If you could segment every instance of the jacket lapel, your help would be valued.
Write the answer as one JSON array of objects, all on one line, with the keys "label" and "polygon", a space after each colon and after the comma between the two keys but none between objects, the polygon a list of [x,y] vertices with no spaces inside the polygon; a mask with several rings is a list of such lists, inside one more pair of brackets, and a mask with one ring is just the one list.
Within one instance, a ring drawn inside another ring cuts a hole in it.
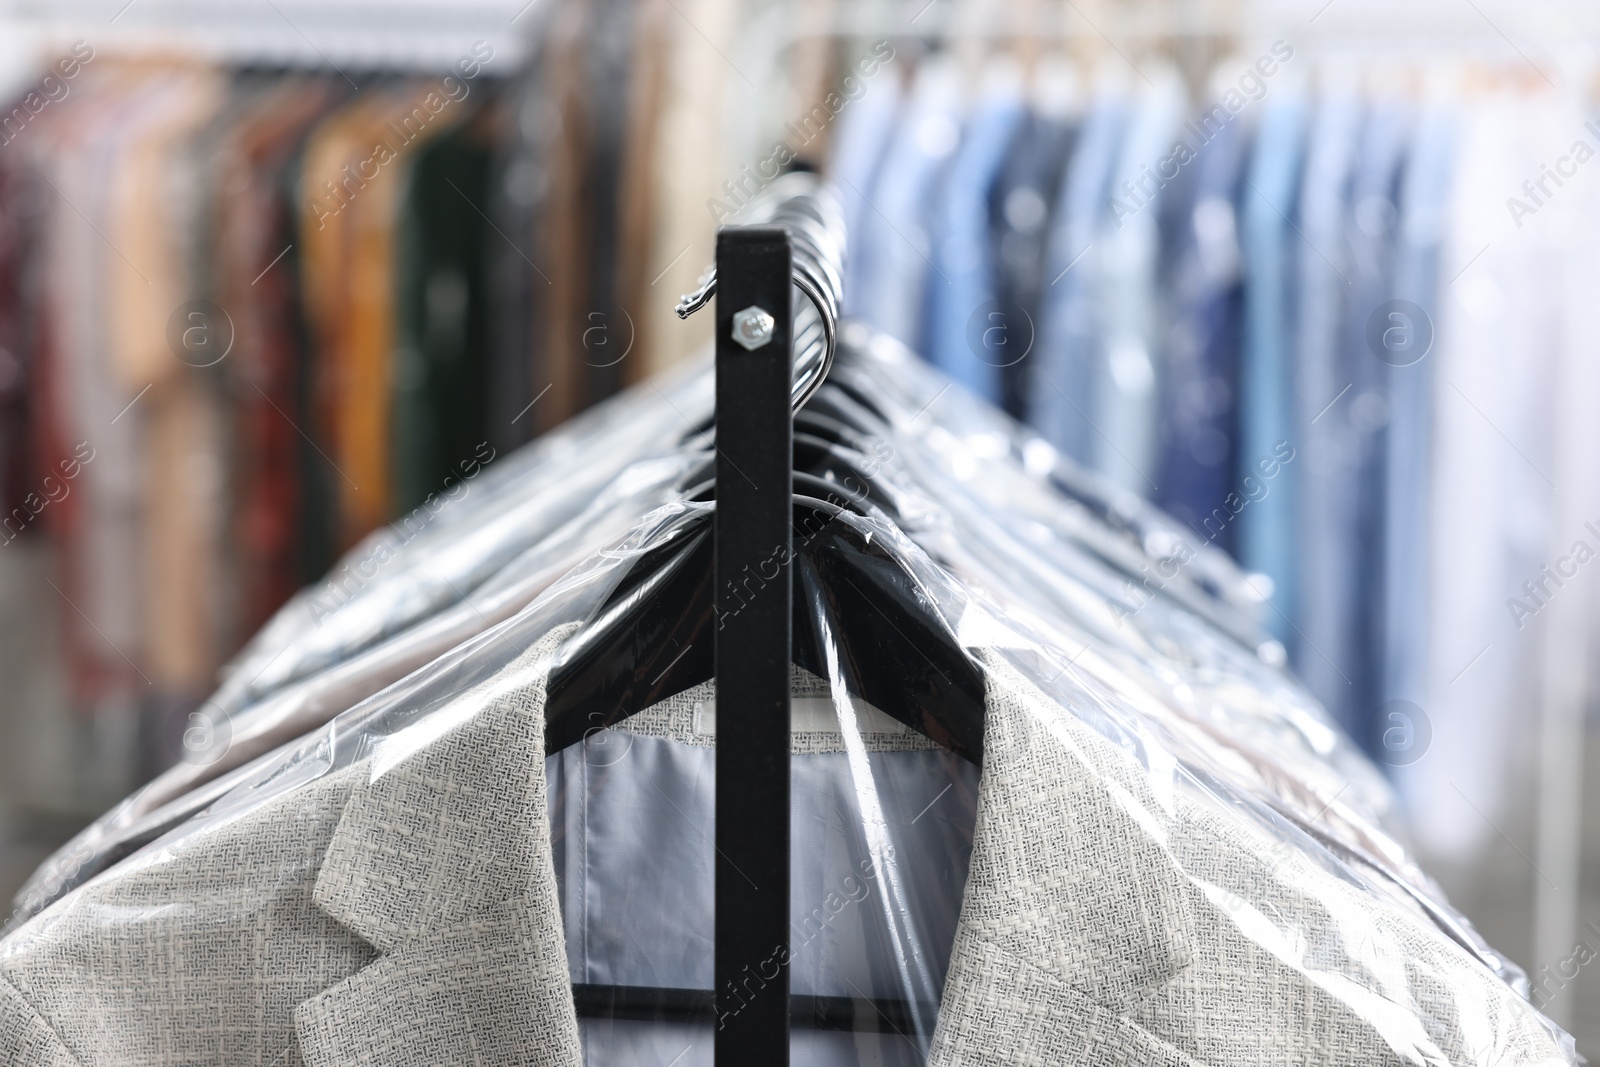
[{"label": "jacket lapel", "polygon": [[375,1062],[422,1067],[445,1063],[582,1067],[552,856],[544,771],[544,693],[551,657],[572,628],[564,626],[542,640],[506,669],[383,743],[350,798],[317,876],[313,898],[325,912],[375,945],[383,954],[375,963],[298,1006],[294,1020],[302,1055],[310,1067]]}]

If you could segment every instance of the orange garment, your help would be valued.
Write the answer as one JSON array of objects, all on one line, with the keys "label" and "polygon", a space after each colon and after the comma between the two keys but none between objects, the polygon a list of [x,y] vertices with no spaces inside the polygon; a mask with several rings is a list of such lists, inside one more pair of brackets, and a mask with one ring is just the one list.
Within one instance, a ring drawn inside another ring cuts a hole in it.
[{"label": "orange garment", "polygon": [[338,540],[344,548],[395,517],[390,464],[390,415],[392,361],[395,342],[396,238],[408,158],[422,145],[464,118],[466,110],[443,94],[439,81],[413,81],[365,96],[330,119],[308,150],[302,181],[301,228],[308,256],[307,301],[317,322],[320,406],[324,413],[329,453],[338,475]]},{"label": "orange garment", "polygon": [[[304,149],[299,186],[296,195],[302,257],[302,291],[314,359],[309,383],[309,425],[305,429],[333,471],[323,480],[331,486],[336,514],[345,513],[345,494],[359,492],[359,484],[348,475],[349,457],[342,454],[339,430],[340,397],[351,388],[346,361],[346,283],[350,268],[348,260],[348,216],[336,192],[341,169],[355,154],[364,126],[378,103],[370,93],[335,111],[315,128]],[[338,541],[346,540],[341,529]]]},{"label": "orange garment", "polygon": [[169,319],[179,306],[195,297],[188,270],[189,219],[198,189],[177,187],[176,153],[224,103],[226,82],[215,70],[178,68],[164,72],[136,129],[128,131],[108,178],[111,225],[107,237],[118,253],[106,257],[110,296],[110,314],[117,328],[110,335],[112,366],[124,385],[136,390],[169,379],[187,365],[173,353],[168,336]]}]

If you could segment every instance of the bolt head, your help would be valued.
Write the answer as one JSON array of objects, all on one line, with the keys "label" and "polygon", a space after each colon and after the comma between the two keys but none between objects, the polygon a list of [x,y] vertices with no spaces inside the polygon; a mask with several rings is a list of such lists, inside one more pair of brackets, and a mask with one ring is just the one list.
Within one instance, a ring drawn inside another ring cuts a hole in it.
[{"label": "bolt head", "polygon": [[752,305],[735,313],[732,322],[732,337],[739,344],[748,350],[753,351],[766,345],[772,340],[775,324],[773,316],[760,306]]}]

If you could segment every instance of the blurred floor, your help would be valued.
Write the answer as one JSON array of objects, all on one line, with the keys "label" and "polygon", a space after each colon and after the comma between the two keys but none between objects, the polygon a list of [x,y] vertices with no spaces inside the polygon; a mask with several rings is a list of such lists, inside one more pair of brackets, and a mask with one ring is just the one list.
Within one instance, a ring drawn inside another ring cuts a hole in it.
[{"label": "blurred floor", "polygon": [[[41,541],[18,541],[0,550],[0,899],[6,904],[39,862],[86,823],[126,794],[132,785],[127,770],[136,741],[133,725],[109,716],[104,722],[68,713],[63,692],[58,639],[60,612],[70,609],[49,582],[49,547]],[[1531,752],[1507,753],[1517,764],[1523,802],[1496,832],[1486,853],[1468,869],[1436,872],[1455,905],[1464,910],[1491,944],[1516,960],[1538,983],[1542,968],[1563,962],[1530,960],[1533,918],[1532,901],[1537,873],[1532,866],[1534,821]],[[1570,983],[1574,995],[1571,1027],[1580,1049],[1593,1062],[1600,1063],[1600,958],[1598,954]],[[1585,861],[1580,919],[1600,931],[1600,817],[1585,818]],[[1600,814],[1600,780],[1588,773],[1584,812]],[[1584,769],[1600,772],[1600,733],[1590,732]],[[1600,934],[1588,931],[1585,942],[1600,954]]]}]

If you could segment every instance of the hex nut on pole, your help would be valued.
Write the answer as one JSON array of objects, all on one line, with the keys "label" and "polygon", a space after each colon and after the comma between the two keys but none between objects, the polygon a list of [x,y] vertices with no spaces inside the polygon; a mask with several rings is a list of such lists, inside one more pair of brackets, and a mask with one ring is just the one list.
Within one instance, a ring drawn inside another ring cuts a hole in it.
[{"label": "hex nut on pole", "polygon": [[775,321],[772,315],[758,305],[752,305],[735,313],[732,320],[732,339],[747,350],[753,351],[766,345],[772,340],[775,325]]}]

